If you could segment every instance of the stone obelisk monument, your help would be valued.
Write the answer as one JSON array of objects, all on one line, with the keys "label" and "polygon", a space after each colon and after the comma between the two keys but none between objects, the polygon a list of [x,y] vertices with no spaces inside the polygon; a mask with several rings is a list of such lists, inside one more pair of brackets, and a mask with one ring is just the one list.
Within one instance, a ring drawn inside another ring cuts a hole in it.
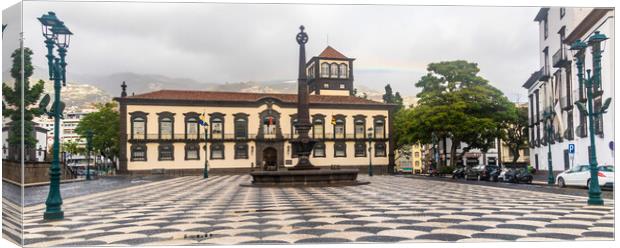
[{"label": "stone obelisk monument", "polygon": [[296,122],[295,127],[298,133],[298,137],[290,141],[298,158],[298,163],[293,167],[289,169],[294,170],[319,169],[311,164],[309,157],[316,142],[316,141],[310,138],[308,134],[311,127],[309,116],[309,93],[307,81],[306,68],[305,45],[308,40],[308,36],[304,31],[304,26],[302,25],[299,32],[296,37],[296,40],[299,45],[299,60],[298,83],[297,124]]}]

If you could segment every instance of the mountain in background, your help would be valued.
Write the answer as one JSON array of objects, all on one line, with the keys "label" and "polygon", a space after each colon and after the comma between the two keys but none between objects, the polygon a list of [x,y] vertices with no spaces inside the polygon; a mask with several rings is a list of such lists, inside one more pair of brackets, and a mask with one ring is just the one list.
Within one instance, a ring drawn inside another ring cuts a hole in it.
[{"label": "mountain in background", "polygon": [[[120,85],[124,80],[127,85],[127,91],[129,95],[138,94],[164,89],[221,91],[238,92],[275,93],[288,93],[295,94],[297,91],[297,80],[275,80],[259,82],[255,81],[227,83],[220,84],[207,82],[200,82],[193,79],[185,78],[173,78],[161,75],[149,74],[141,74],[128,72],[105,75],[75,74],[68,73],[67,77],[68,79],[67,86],[62,88],[62,97],[67,107],[76,106],[83,108],[89,107],[91,103],[111,101],[113,97],[120,96],[121,89]],[[35,67],[35,72],[31,79],[32,83],[42,79],[46,80],[45,91],[53,97],[53,82],[47,80],[47,71],[42,69],[42,67]],[[384,92],[361,86],[357,87],[358,96],[362,96],[364,92],[370,100],[382,101],[382,96]],[[407,96],[403,95],[405,105],[415,104],[416,98],[412,96]]]}]

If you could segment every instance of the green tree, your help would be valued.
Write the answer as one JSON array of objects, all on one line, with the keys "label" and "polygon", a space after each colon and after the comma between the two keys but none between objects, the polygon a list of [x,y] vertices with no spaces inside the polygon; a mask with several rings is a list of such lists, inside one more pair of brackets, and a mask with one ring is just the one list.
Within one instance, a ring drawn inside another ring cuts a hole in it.
[{"label": "green tree", "polygon": [[385,85],[385,93],[382,97],[384,103],[395,104],[397,105],[395,112],[396,113],[402,109],[404,108],[403,100],[399,92],[394,93],[392,89],[390,84]]},{"label": "green tree", "polygon": [[[476,64],[461,60],[428,64],[427,73],[415,85],[423,90],[417,95],[419,104],[415,108],[407,109],[396,116],[395,125],[399,144],[414,144],[418,142],[426,144],[432,143],[432,134],[436,135],[440,140],[447,138],[451,139],[450,158],[457,158],[456,151],[458,146],[462,141],[468,145],[462,148],[463,152],[476,148],[486,153],[496,138],[500,136],[501,125],[510,115],[510,110],[513,105],[500,91],[489,84],[487,80],[478,75],[479,69]],[[453,167],[456,163],[456,159],[450,159],[450,166]]]},{"label": "green tree", "polygon": [[[44,86],[44,81],[40,80],[37,84],[30,86],[29,78],[32,76],[34,68],[32,67],[31,57],[33,53],[29,48],[17,49],[12,53],[13,64],[10,72],[15,81],[13,89],[7,83],[3,82],[2,86],[3,96],[3,102],[2,106],[3,112],[3,117],[10,117],[11,123],[8,140],[9,145],[13,147],[20,147],[22,138],[21,129],[23,124],[24,137],[23,137],[25,149],[33,149],[36,145],[36,139],[34,135],[34,126],[32,121],[35,116],[40,116],[44,112],[36,106],[33,106],[38,100],[43,92]],[[22,59],[22,50],[24,59],[23,78],[21,69]],[[23,94],[23,103],[22,100],[22,92]]]},{"label": "green tree", "polygon": [[528,128],[528,111],[527,107],[517,107],[513,112],[512,118],[508,119],[505,128],[502,129],[502,139],[512,153],[513,157],[512,164],[515,165],[520,156],[519,151],[524,148],[527,148],[528,137],[529,133]]},{"label": "green tree", "polygon": [[77,142],[73,141],[67,141],[62,144],[62,150],[63,152],[67,152],[73,154],[82,154],[86,151],[85,150],[84,148],[79,146]]},{"label": "green tree", "polygon": [[119,155],[119,138],[120,118],[119,113],[117,110],[117,105],[114,101],[102,104],[96,104],[97,111],[86,115],[80,121],[75,130],[84,140],[86,137],[87,130],[91,129],[94,135],[92,141],[93,151],[111,160],[115,168],[115,160]]}]

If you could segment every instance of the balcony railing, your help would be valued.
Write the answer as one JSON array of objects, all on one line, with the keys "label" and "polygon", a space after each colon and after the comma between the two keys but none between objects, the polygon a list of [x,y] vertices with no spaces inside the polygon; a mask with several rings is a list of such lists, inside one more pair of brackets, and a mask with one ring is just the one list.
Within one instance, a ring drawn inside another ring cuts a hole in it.
[{"label": "balcony railing", "polygon": [[567,57],[567,48],[564,46],[563,46],[559,49],[558,49],[552,57],[552,61],[553,67],[558,68],[564,67],[568,65],[569,65],[569,61]]},{"label": "balcony railing", "polygon": [[[188,135],[181,133],[170,135],[162,135],[155,133],[151,133],[144,135],[126,135],[129,142],[164,142],[168,141],[173,142],[189,142],[193,141],[198,142],[204,142],[205,139],[204,134],[196,135],[197,134]],[[267,140],[290,140],[298,137],[298,134],[285,133],[280,135],[272,134],[264,134],[260,135],[256,134],[249,134],[246,136],[240,136],[233,134],[210,135],[208,138],[209,142],[216,141],[244,141]],[[367,141],[368,139],[363,135],[351,133],[341,134],[325,133],[324,137],[314,137],[318,140],[362,140]],[[374,140],[387,140],[387,137],[380,136],[372,139]],[[311,132],[308,136],[313,137]]]},{"label": "balcony railing", "polygon": [[539,80],[542,81],[548,81],[546,80],[550,79],[551,74],[550,73],[550,69],[548,65],[544,65],[541,69],[540,71],[541,73]]},{"label": "balcony railing", "polygon": [[568,96],[563,96],[561,97],[560,98],[560,107],[565,110],[568,109],[569,109],[573,106],[572,97]]}]

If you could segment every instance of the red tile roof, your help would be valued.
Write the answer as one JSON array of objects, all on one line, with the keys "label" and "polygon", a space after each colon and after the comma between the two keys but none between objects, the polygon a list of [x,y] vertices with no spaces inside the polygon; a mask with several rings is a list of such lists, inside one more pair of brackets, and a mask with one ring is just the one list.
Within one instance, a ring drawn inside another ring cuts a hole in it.
[{"label": "red tile roof", "polygon": [[318,57],[327,58],[345,59],[349,59],[341,53],[330,46],[327,46],[319,55]]},{"label": "red tile roof", "polygon": [[[274,98],[286,103],[297,103],[297,94],[267,93],[226,92],[214,91],[198,91],[176,90],[161,90],[132,96],[127,96],[126,99],[161,100],[173,100],[196,101],[210,101],[233,102],[256,102],[264,98]],[[310,95],[309,99],[310,103],[327,104],[348,104],[371,105],[389,105],[383,103],[362,98],[353,96],[342,96],[320,95]]]}]

